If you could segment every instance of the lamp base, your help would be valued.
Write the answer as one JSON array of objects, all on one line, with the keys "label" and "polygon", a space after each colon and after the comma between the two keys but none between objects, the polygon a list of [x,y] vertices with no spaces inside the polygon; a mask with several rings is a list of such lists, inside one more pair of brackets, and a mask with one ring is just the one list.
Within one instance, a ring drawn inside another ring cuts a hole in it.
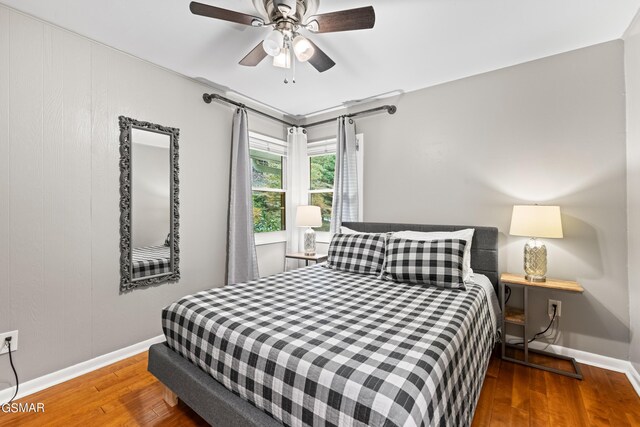
[{"label": "lamp base", "polygon": [[316,237],[315,232],[310,226],[304,233],[304,254],[307,256],[314,256],[316,253]]},{"label": "lamp base", "polygon": [[532,282],[546,282],[547,262],[547,250],[545,245],[541,242],[534,238],[531,238],[526,244],[524,248],[524,269],[526,274],[525,279]]}]

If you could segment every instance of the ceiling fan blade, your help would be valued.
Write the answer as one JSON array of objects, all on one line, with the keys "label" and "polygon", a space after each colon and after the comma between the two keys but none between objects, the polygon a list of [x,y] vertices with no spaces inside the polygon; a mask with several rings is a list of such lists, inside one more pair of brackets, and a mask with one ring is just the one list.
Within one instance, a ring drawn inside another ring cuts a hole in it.
[{"label": "ceiling fan blade", "polygon": [[355,30],[374,28],[375,22],[375,12],[372,6],[357,8],[312,16],[309,22],[311,25],[309,29],[318,33],[324,33]]},{"label": "ceiling fan blade", "polygon": [[267,55],[267,54],[262,45],[262,40],[258,45],[245,56],[239,63],[240,65],[247,66],[255,66],[259,64]]},{"label": "ceiling fan blade", "polygon": [[261,18],[225,9],[196,2],[190,2],[190,9],[193,14],[237,23],[251,26],[255,26],[258,22],[260,27],[264,22]]},{"label": "ceiling fan blade", "polygon": [[321,73],[331,68],[335,65],[335,62],[323,51],[314,43],[308,39],[308,40],[313,46],[315,50],[314,55],[307,61]]}]

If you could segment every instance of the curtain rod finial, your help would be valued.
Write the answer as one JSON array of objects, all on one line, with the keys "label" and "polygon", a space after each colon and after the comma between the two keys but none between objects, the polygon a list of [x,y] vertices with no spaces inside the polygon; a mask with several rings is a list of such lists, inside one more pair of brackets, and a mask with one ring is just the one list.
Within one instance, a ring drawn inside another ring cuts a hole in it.
[{"label": "curtain rod finial", "polygon": [[390,105],[392,106],[388,106],[387,111],[388,109],[388,113],[392,115],[396,113],[397,111],[397,107],[394,105]]},{"label": "curtain rod finial", "polygon": [[205,103],[210,104],[212,100],[212,96],[210,94],[204,93],[203,96],[202,96]]}]

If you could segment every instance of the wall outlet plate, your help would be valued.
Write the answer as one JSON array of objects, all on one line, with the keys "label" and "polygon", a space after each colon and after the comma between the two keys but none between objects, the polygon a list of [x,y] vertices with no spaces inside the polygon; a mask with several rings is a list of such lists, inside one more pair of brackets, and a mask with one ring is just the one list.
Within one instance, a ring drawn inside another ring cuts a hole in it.
[{"label": "wall outlet plate", "polygon": [[5,342],[5,338],[11,337],[11,351],[13,352],[18,349],[18,330],[0,334],[0,355],[8,353],[8,348]]},{"label": "wall outlet plate", "polygon": [[553,317],[554,310],[553,307],[554,304],[557,305],[556,317],[561,317],[562,311],[561,309],[562,305],[561,301],[549,299],[548,302],[548,315],[550,319]]}]

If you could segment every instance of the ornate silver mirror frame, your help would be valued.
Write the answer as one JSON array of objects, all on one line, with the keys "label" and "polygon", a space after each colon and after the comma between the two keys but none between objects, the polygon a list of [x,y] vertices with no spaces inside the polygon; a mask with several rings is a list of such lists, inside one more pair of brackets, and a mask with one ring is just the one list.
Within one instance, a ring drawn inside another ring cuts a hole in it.
[{"label": "ornate silver mirror frame", "polygon": [[[120,291],[125,292],[140,287],[158,284],[163,282],[176,281],[180,278],[179,259],[179,178],[178,150],[179,146],[179,129],[136,120],[121,115],[119,119],[120,135],[120,271],[121,275],[120,286]],[[170,138],[169,146],[170,168],[170,204],[169,234],[167,240],[170,251],[169,261],[170,265],[169,272],[146,277],[134,278],[133,271],[132,222],[132,129],[138,129],[166,135]]]}]

